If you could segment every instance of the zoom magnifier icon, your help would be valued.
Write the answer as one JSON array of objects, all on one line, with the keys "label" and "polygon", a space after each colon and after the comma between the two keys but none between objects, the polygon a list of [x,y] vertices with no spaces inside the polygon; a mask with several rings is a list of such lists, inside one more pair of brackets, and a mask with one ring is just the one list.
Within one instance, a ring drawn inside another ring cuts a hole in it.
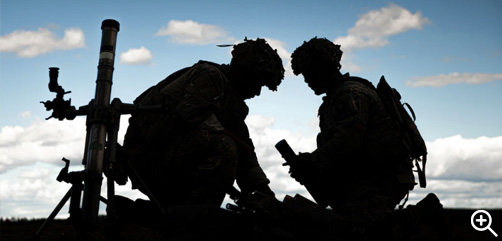
[{"label": "zoom magnifier icon", "polygon": [[492,220],[492,218],[490,214],[485,210],[478,210],[472,214],[471,219],[471,224],[475,230],[479,231],[483,231],[488,230],[496,237],[498,237],[497,233],[491,228]]}]

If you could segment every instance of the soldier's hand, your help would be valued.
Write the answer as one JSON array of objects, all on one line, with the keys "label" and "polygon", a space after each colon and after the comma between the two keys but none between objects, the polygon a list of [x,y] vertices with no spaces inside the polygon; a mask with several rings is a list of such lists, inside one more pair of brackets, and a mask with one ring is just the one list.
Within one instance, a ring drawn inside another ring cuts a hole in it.
[{"label": "soldier's hand", "polygon": [[273,192],[268,184],[261,184],[263,185],[259,185],[256,189],[256,191],[258,191],[262,193],[275,198],[275,193]]},{"label": "soldier's hand", "polygon": [[314,166],[311,159],[311,154],[309,153],[299,153],[299,155],[295,156],[293,161],[292,162],[288,164],[288,163],[283,164],[283,166],[287,166],[288,165],[290,166],[289,173],[291,177],[301,184],[304,185],[305,181],[309,179],[315,173],[314,170]]}]

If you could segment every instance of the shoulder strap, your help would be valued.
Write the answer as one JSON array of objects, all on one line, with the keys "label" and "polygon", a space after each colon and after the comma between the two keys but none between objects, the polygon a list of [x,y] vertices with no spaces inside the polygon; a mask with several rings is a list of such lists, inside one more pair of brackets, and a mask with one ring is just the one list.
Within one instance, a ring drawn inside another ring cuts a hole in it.
[{"label": "shoulder strap", "polygon": [[133,103],[136,104],[137,104],[143,100],[149,93],[155,89],[161,90],[159,89],[161,89],[188,71],[191,67],[186,67],[184,68],[179,70],[173,73],[160,82],[156,85],[152,86],[145,91],[136,98]]}]

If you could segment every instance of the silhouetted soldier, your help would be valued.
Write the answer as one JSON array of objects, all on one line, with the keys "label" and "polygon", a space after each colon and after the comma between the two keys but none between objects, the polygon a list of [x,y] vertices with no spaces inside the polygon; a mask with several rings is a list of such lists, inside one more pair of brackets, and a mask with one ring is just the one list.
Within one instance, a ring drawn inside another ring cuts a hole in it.
[{"label": "silhouetted soldier", "polygon": [[[201,61],[190,67],[177,71],[143,93],[135,100],[135,104],[144,106],[161,104],[167,107],[166,113],[150,114],[133,114],[129,121],[129,125],[125,138],[123,148],[132,165],[154,195],[164,207],[180,205],[212,205],[218,208],[222,203],[226,193],[225,188],[231,187],[235,180],[243,193],[258,191],[273,196],[275,195],[268,185],[269,181],[258,163],[253,144],[244,121],[249,110],[244,100],[260,95],[261,89],[264,85],[274,92],[283,79],[284,71],[280,57],[264,40],[259,38],[255,40],[247,40],[233,47],[231,64],[227,65]],[[146,194],[145,187],[141,185],[130,175],[133,186]],[[118,182],[125,184],[127,177],[118,175]]]},{"label": "silhouetted soldier", "polygon": [[[396,207],[415,185],[414,176],[412,172],[413,165],[409,159],[398,133],[373,86],[368,80],[340,73],[342,52],[339,46],[324,38],[313,38],[296,49],[292,55],[292,67],[295,75],[303,74],[306,84],[318,95],[326,94],[319,109],[320,131],[317,137],[317,149],[311,153],[300,153],[296,158],[297,165],[290,165],[290,174],[300,183],[317,178],[321,180],[318,184],[324,188],[328,198],[327,203],[348,223],[355,226],[372,229],[391,219],[395,220],[402,218],[390,217]],[[428,198],[434,207],[441,208],[436,196],[432,196]]]}]

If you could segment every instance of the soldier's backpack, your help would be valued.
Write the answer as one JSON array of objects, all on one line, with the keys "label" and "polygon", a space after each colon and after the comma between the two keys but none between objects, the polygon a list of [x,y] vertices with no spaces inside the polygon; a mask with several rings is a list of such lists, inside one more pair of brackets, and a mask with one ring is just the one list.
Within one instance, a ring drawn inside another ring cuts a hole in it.
[{"label": "soldier's backpack", "polygon": [[[414,111],[408,103],[401,103],[401,96],[398,91],[390,86],[385,79],[383,75],[377,86],[376,90],[384,105],[387,111],[395,123],[394,123],[401,135],[401,138],[411,161],[414,161],[417,169],[419,179],[420,187],[424,188],[426,187],[425,168],[427,160],[427,149],[424,141],[415,123],[416,117]],[[405,106],[409,109],[411,116],[405,108]],[[418,163],[421,162],[422,166]]]}]

